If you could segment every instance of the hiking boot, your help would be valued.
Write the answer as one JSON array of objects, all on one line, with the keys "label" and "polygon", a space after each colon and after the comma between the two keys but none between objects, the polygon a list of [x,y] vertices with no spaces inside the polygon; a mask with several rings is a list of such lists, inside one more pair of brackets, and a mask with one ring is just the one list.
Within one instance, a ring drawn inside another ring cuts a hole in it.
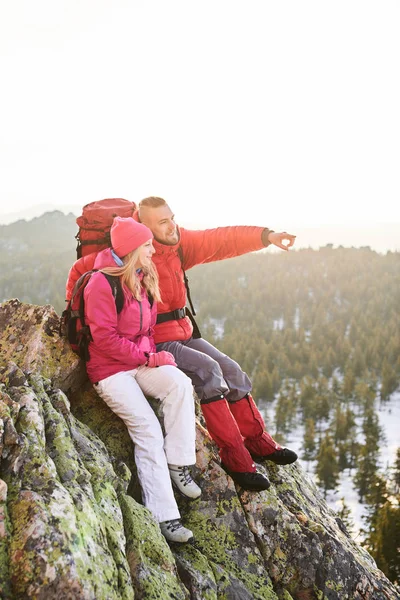
[{"label": "hiking boot", "polygon": [[183,466],[169,465],[169,471],[171,479],[173,484],[180,493],[187,498],[194,499],[198,498],[201,494],[201,489],[195,482],[192,478],[188,466]]},{"label": "hiking boot", "polygon": [[245,490],[254,491],[260,491],[268,489],[270,487],[270,483],[266,476],[260,473],[256,472],[237,472],[231,471],[222,464],[221,465],[230,477],[239,485]]},{"label": "hiking boot", "polygon": [[[298,459],[298,455],[293,451],[287,448],[282,448],[277,450],[272,453],[258,458],[259,460],[266,461],[271,461],[279,465],[285,465],[293,463]],[[254,459],[257,460],[257,458]]]},{"label": "hiking boot", "polygon": [[162,533],[168,542],[183,543],[193,541],[194,537],[192,531],[184,527],[179,519],[172,519],[174,520],[165,521],[160,523],[160,528]]}]

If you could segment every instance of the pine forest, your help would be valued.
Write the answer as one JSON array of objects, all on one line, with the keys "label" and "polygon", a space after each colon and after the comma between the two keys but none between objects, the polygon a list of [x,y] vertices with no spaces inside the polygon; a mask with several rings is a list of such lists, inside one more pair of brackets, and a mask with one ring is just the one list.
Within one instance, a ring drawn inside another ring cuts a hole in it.
[{"label": "pine forest", "polygon": [[[305,430],[300,457],[315,464],[315,478],[323,493],[335,489],[340,472],[347,470],[354,482],[360,500],[368,506],[361,533],[363,543],[374,557],[379,567],[394,581],[400,579],[400,432],[398,436],[397,452],[389,468],[381,469],[380,450],[386,443],[377,415],[377,407],[387,402],[400,385],[400,253],[388,253],[383,256],[367,248],[334,248],[329,245],[317,251],[310,249],[278,254],[267,250],[218,263],[198,266],[189,273],[191,291],[202,335],[240,363],[253,381],[253,394],[259,406],[274,402],[275,426],[274,437],[284,444],[292,428],[300,422]],[[339,516],[351,528],[350,512],[344,497]]]}]

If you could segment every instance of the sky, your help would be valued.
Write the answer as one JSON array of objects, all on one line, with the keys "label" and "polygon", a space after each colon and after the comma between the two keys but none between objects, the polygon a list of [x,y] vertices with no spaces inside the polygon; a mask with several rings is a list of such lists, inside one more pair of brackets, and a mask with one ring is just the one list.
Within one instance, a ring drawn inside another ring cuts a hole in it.
[{"label": "sky", "polygon": [[167,199],[179,222],[210,226],[240,224],[263,225],[278,230],[334,225],[348,227],[372,227],[378,223],[400,224],[400,35],[400,4],[396,1],[331,1],[205,0],[201,2],[113,0],[0,0],[0,214],[22,211],[36,205],[82,205],[105,197],[123,197],[137,202],[145,196],[158,195]]}]

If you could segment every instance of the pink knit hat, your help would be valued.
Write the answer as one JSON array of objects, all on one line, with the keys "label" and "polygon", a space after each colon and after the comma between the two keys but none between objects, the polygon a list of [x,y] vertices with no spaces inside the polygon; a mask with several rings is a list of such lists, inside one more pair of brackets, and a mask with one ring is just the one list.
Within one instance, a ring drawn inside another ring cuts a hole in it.
[{"label": "pink knit hat", "polygon": [[153,238],[153,234],[148,227],[136,221],[131,217],[124,218],[122,217],[115,217],[110,230],[111,241],[112,247],[116,254],[121,258],[125,256],[149,240]]}]

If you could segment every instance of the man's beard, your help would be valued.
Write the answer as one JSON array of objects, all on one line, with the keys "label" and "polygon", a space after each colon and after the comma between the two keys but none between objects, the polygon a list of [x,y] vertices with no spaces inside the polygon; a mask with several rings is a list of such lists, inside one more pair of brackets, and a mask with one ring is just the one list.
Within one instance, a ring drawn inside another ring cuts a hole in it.
[{"label": "man's beard", "polygon": [[161,239],[155,236],[154,237],[157,242],[161,244],[170,246],[175,245],[179,242],[180,236],[178,230],[176,230],[174,234],[174,241],[167,240],[165,239]]}]

